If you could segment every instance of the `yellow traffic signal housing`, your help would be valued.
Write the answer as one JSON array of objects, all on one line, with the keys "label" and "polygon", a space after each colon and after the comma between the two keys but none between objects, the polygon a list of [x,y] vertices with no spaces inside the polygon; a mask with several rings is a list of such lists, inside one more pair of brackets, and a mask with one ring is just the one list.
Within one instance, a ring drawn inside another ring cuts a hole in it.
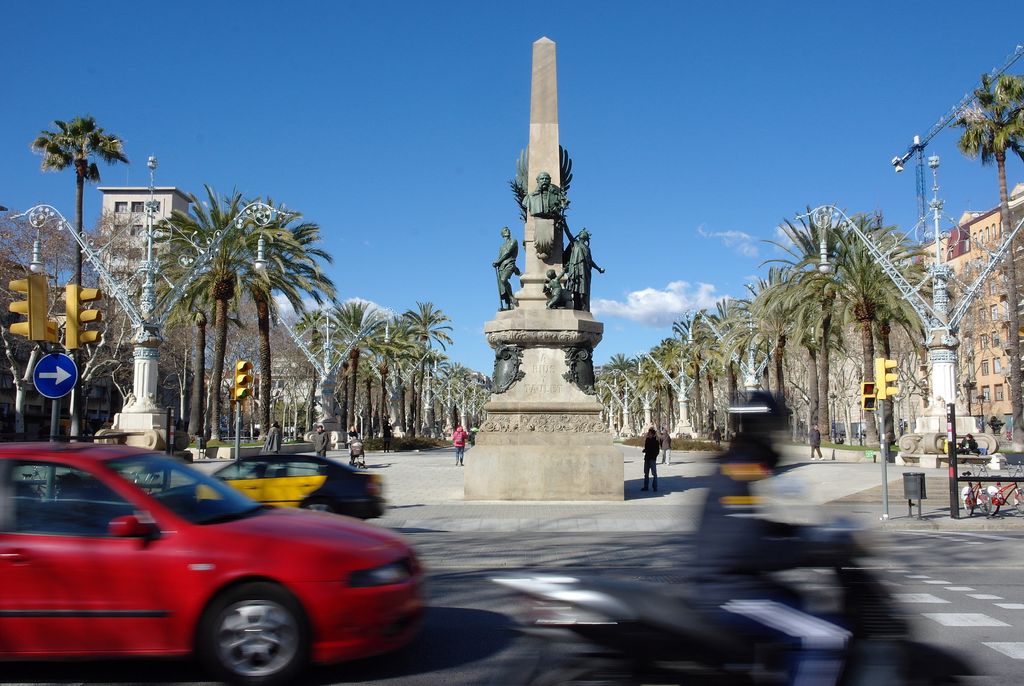
[{"label": "yellow traffic signal housing", "polygon": [[876,386],[874,382],[865,381],[861,383],[862,389],[862,409],[865,411],[875,411],[876,407]]},{"label": "yellow traffic signal housing", "polygon": [[252,392],[253,376],[253,366],[251,362],[243,360],[236,361],[234,381],[233,399],[240,400],[251,396]]},{"label": "yellow traffic signal housing", "polygon": [[900,393],[900,389],[897,384],[899,380],[899,376],[896,368],[897,364],[895,360],[880,358],[875,358],[875,372],[876,398],[882,400],[894,397]]},{"label": "yellow traffic signal housing", "polygon": [[65,292],[66,315],[65,332],[65,348],[69,350],[77,349],[86,344],[95,343],[100,337],[100,332],[81,330],[84,324],[102,321],[102,316],[100,311],[93,309],[81,309],[82,303],[94,302],[102,299],[103,295],[99,288],[85,288],[71,284],[67,284]]},{"label": "yellow traffic signal housing", "polygon": [[25,279],[13,280],[9,282],[9,289],[15,292],[27,294],[25,300],[11,302],[9,306],[10,312],[26,315],[27,321],[11,324],[10,329],[12,334],[21,335],[33,341],[40,341],[57,342],[57,323],[47,318],[49,303],[48,283],[46,274],[29,274]]}]

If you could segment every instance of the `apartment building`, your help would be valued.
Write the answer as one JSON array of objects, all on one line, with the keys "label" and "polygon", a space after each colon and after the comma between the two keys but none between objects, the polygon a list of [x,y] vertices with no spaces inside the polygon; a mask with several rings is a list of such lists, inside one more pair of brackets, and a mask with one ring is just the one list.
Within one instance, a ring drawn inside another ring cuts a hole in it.
[{"label": "apartment building", "polygon": [[[1011,420],[1011,408],[1009,380],[1009,352],[1007,346],[1009,319],[1005,270],[999,265],[982,284],[977,297],[960,326],[959,378],[958,382],[963,408],[975,417],[980,426],[994,416],[1005,424],[1003,431],[1009,430]],[[988,263],[992,252],[998,249],[1004,238],[1000,223],[999,205],[985,211],[967,211],[962,214],[956,227],[944,240],[944,255],[956,278],[951,285],[955,300],[977,279]],[[1024,216],[1024,183],[1018,183],[1010,194],[1011,230]],[[1024,261],[1017,257],[1017,281],[1024,284]],[[1018,241],[1024,240],[1018,233]]]}]

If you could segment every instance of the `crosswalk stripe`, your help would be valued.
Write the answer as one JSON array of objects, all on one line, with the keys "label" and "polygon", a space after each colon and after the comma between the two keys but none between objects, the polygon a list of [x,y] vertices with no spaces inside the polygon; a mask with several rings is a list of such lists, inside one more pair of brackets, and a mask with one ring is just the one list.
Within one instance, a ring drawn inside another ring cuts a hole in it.
[{"label": "crosswalk stripe", "polygon": [[983,642],[983,644],[1014,659],[1024,659],[1024,643],[1020,642]]},{"label": "crosswalk stripe", "polygon": [[924,616],[944,626],[959,627],[972,627],[997,626],[1009,627],[1009,624],[983,614],[977,613],[923,613]]},{"label": "crosswalk stripe", "polygon": [[989,594],[972,593],[967,596],[980,600],[1004,600],[1001,596]]},{"label": "crosswalk stripe", "polygon": [[953,583],[947,580],[926,580],[922,582],[926,584],[947,585]]},{"label": "crosswalk stripe", "polygon": [[907,575],[908,580],[909,579],[930,579],[931,577],[927,575]]},{"label": "crosswalk stripe", "polygon": [[949,604],[950,601],[942,599],[936,596],[930,594],[896,593],[892,596],[897,601],[905,603],[919,603],[942,604]]},{"label": "crosswalk stripe", "polygon": [[949,586],[944,589],[950,591],[957,591],[964,592],[975,591],[976,589],[972,587],[966,586]]},{"label": "crosswalk stripe", "polygon": [[1024,603],[993,603],[998,607],[1005,609],[1016,610],[1020,610],[1024,609]]}]

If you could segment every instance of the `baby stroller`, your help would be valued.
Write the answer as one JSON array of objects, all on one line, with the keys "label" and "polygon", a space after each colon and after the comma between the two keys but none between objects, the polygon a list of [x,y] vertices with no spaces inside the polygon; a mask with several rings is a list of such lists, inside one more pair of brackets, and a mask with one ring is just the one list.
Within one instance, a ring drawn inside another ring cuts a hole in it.
[{"label": "baby stroller", "polygon": [[349,440],[350,462],[350,466],[362,468],[366,469],[365,456],[362,439],[357,438],[353,438]]}]

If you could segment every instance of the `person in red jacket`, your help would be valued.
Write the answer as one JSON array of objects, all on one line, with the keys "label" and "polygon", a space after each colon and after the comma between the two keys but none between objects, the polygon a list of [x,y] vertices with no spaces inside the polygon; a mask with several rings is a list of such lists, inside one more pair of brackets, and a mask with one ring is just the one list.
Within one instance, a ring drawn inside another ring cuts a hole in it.
[{"label": "person in red jacket", "polygon": [[459,423],[456,427],[452,435],[452,441],[455,448],[456,465],[461,466],[464,464],[464,451],[468,434]]}]

